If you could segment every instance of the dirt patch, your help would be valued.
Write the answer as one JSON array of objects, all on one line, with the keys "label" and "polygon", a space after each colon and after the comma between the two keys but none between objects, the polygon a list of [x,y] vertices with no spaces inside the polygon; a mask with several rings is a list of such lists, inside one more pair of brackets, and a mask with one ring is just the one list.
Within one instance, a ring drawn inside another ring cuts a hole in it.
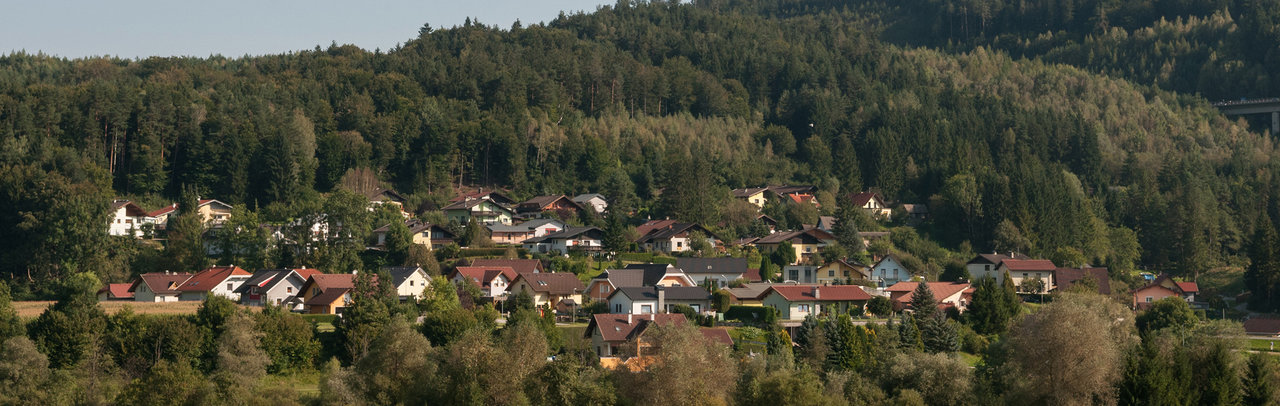
[{"label": "dirt patch", "polygon": [[[153,302],[105,301],[98,303],[107,314],[114,314],[127,306],[131,307],[136,314],[166,315],[194,314],[203,302],[197,301],[164,302],[160,303]],[[16,301],[12,303],[19,317],[30,319],[38,317],[44,310],[54,302],[50,301]]]}]

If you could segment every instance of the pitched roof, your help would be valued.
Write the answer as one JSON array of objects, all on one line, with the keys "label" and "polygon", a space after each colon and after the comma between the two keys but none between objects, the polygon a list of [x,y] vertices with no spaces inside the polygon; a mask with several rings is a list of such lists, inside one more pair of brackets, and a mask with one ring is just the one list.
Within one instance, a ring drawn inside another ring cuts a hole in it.
[{"label": "pitched roof", "polygon": [[268,285],[273,286],[288,276],[292,271],[288,269],[265,269],[255,271],[249,279],[235,289],[234,293],[248,293],[252,287],[256,286],[263,289],[269,289]]},{"label": "pitched roof", "polygon": [[602,200],[606,200],[602,194],[596,193],[590,193],[586,194],[582,194],[575,196],[572,200],[581,204],[589,201],[593,199],[598,197]]},{"label": "pitched roof", "polygon": [[883,199],[878,193],[870,192],[860,192],[850,196],[850,201],[855,205],[859,207],[865,206],[867,203],[873,199],[879,200],[883,205],[884,201]]},{"label": "pitched roof", "polygon": [[795,283],[756,282],[752,283],[748,283],[739,288],[725,288],[731,295],[739,300],[754,300],[763,298],[763,293],[773,286],[801,286]]},{"label": "pitched roof", "polygon": [[[971,284],[960,282],[928,282],[928,286],[933,293],[936,300],[940,303],[945,299],[969,288]],[[888,292],[907,292],[896,300],[905,303],[910,302],[914,292],[919,282],[900,282],[885,289]]]},{"label": "pitched roof", "polygon": [[679,222],[676,220],[664,219],[666,220],[650,220],[636,227],[636,231],[638,235],[643,236],[656,229],[665,228],[669,227]]},{"label": "pitched roof", "polygon": [[782,195],[800,193],[804,193],[811,194],[817,192],[817,187],[809,185],[770,185],[766,188],[775,194]]},{"label": "pitched roof", "polygon": [[1035,259],[1006,259],[1002,261],[1002,265],[1013,271],[1051,271],[1057,269],[1057,267],[1051,260]]},{"label": "pitched roof", "polygon": [[[710,300],[712,295],[703,288],[697,287],[672,286],[662,288],[665,300]],[[634,301],[647,300],[658,300],[658,287],[647,286],[645,287],[621,287],[616,290],[610,296],[621,294],[629,298]]]},{"label": "pitched roof", "polygon": [[[172,203],[172,204],[148,213],[147,216],[151,217],[155,217],[173,212],[178,208],[178,203]],[[202,199],[197,202],[197,207],[201,207],[207,205],[215,203],[229,208],[233,207],[231,205],[221,202],[215,199]]]},{"label": "pitched roof", "polygon": [[1198,284],[1195,282],[1175,282],[1181,290],[1186,293],[1198,293]]},{"label": "pitched roof", "polygon": [[522,223],[511,225],[506,225],[498,223],[487,225],[488,228],[493,232],[528,232],[532,231],[536,228],[549,224],[553,224],[558,228],[564,228],[565,224],[559,220],[553,219],[534,219]]},{"label": "pitched roof", "polygon": [[142,208],[128,200],[117,200],[112,203],[113,211],[124,207],[126,211],[126,216],[135,217],[143,217],[148,215]]},{"label": "pitched roof", "polygon": [[687,274],[703,273],[726,274],[743,274],[748,271],[746,258],[686,258],[682,257],[677,259],[677,266]]},{"label": "pitched roof", "polygon": [[711,232],[697,223],[688,223],[674,222],[672,223],[665,223],[666,227],[659,227],[649,228],[647,233],[641,235],[637,242],[642,243],[658,239],[667,239],[678,236],[683,233],[698,231],[709,237],[716,238]]},{"label": "pitched roof", "polygon": [[574,273],[548,273],[544,272],[542,273],[531,273],[521,274],[517,277],[517,281],[523,279],[530,287],[534,292],[542,292],[557,295],[566,295],[582,293],[586,288]]},{"label": "pitched roof", "polygon": [[726,328],[706,327],[702,327],[698,330],[709,342],[721,344],[727,346],[733,346],[733,340]]},{"label": "pitched roof", "polygon": [[[660,264],[649,263],[647,264],[629,264],[622,270],[624,273],[620,278],[630,278],[634,276],[625,276],[628,270],[641,270],[640,277],[641,284],[628,286],[653,286],[660,282],[663,277],[669,273],[678,273],[684,275],[683,271],[668,264]],[[613,273],[609,278],[613,279]],[[616,288],[621,286],[615,284]]]},{"label": "pitched roof", "polygon": [[798,239],[800,243],[816,244],[828,240],[834,240],[834,236],[822,230],[814,228],[810,228],[804,230],[780,232],[774,233],[757,240],[754,244],[779,244],[785,241],[790,241]]},{"label": "pitched roof", "polygon": [[480,188],[473,191],[462,191],[459,195],[449,199],[449,202],[459,202],[467,200],[490,200],[502,205],[509,205],[515,203],[515,201],[506,195],[499,191],[494,190],[486,191],[482,188]]},{"label": "pitched roof", "polygon": [[398,287],[414,274],[419,272],[423,272],[425,276],[425,272],[421,267],[415,266],[411,266],[407,267],[382,267],[391,274],[394,284]]},{"label": "pitched roof", "polygon": [[319,294],[312,297],[304,302],[305,305],[325,305],[330,304],[342,297],[352,290],[354,288],[342,287],[336,287],[332,288],[326,289]]},{"label": "pitched roof", "polygon": [[603,231],[595,227],[591,227],[567,226],[565,229],[539,237],[532,238],[525,241],[527,243],[535,243],[558,239],[571,239],[586,235],[588,238],[603,239]]},{"label": "pitched roof", "polygon": [[1255,334],[1276,335],[1280,334],[1280,318],[1274,318],[1256,317],[1244,321],[1243,324],[1244,330],[1249,334]]},{"label": "pitched roof", "polygon": [[579,203],[574,201],[563,195],[546,195],[544,196],[536,196],[518,204],[516,210],[522,213],[544,211],[557,202],[563,199],[568,205],[580,210],[584,209]]},{"label": "pitched roof", "polygon": [[355,274],[316,274],[311,277],[312,283],[323,291],[334,288],[345,289],[353,289]]},{"label": "pitched roof", "polygon": [[635,337],[651,324],[666,325],[687,322],[684,316],[678,313],[670,314],[646,314],[642,315],[622,314],[594,314],[584,333],[584,337],[591,337],[594,331],[599,331],[604,341],[615,342],[625,342]]},{"label": "pitched roof", "polygon": [[1065,290],[1077,282],[1085,278],[1086,275],[1090,276],[1096,281],[1099,293],[1103,295],[1110,295],[1111,291],[1108,273],[1108,269],[1104,267],[1093,267],[1089,268],[1056,268],[1054,276],[1057,286],[1056,290]]},{"label": "pitched roof", "polygon": [[180,273],[159,272],[155,273],[148,273],[139,275],[139,277],[130,287],[129,291],[136,291],[137,284],[141,283],[145,284],[150,291],[157,294],[174,294],[178,293],[177,287],[182,285],[184,281],[192,277],[192,273]]},{"label": "pitched roof", "polygon": [[492,206],[505,212],[512,213],[511,209],[510,209],[497,201],[486,199],[468,199],[454,202],[441,208],[441,210],[455,210],[462,209],[469,210],[475,206],[479,205],[486,202],[492,203]]},{"label": "pitched roof", "polygon": [[758,193],[768,190],[768,188],[743,188],[739,189],[734,189],[730,192],[736,198],[747,198]]},{"label": "pitched roof", "polygon": [[859,286],[855,285],[800,286],[794,285],[774,285],[762,293],[762,297],[768,296],[771,292],[776,292],[788,301],[857,301],[870,300],[871,296]]},{"label": "pitched roof", "polygon": [[134,296],[130,289],[132,285],[131,283],[113,283],[111,284],[107,284],[100,289],[97,293],[108,293],[110,298],[133,298]]},{"label": "pitched roof", "polygon": [[527,273],[542,272],[544,269],[540,260],[534,259],[472,259],[469,266],[476,267],[508,267],[519,273]]},{"label": "pitched roof", "polygon": [[365,195],[370,201],[392,201],[402,203],[406,201],[406,200],[403,196],[391,189],[378,187],[366,192]]},{"label": "pitched roof", "polygon": [[194,275],[177,288],[178,291],[185,292],[206,292],[211,290],[224,281],[233,276],[252,276],[252,274],[236,266],[214,266],[201,271]]},{"label": "pitched roof", "polygon": [[486,287],[499,275],[503,276],[509,281],[513,281],[517,278],[518,274],[512,267],[502,267],[466,266],[460,266],[456,268],[454,275],[461,275],[466,279],[471,281],[481,287]]},{"label": "pitched roof", "polygon": [[762,281],[762,277],[760,274],[759,268],[750,268],[740,276],[750,282],[757,282]]}]

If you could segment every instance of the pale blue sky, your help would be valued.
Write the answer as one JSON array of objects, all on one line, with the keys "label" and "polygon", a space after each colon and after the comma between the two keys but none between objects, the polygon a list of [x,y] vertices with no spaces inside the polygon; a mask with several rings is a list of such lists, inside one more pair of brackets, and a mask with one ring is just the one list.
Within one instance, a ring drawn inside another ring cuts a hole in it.
[{"label": "pale blue sky", "polygon": [[0,8],[0,54],[23,50],[73,58],[108,55],[127,58],[182,55],[204,57],[215,53],[230,57],[280,53],[326,46],[335,41],[340,44],[354,44],[366,49],[387,49],[416,37],[419,28],[426,22],[437,28],[461,25],[466,17],[477,18],[481,23],[507,28],[518,18],[525,25],[552,20],[561,12],[594,11],[598,5],[613,4],[614,0],[461,0],[453,1],[431,0],[344,1],[330,0],[223,0],[201,1],[167,0],[26,0],[9,2]]}]

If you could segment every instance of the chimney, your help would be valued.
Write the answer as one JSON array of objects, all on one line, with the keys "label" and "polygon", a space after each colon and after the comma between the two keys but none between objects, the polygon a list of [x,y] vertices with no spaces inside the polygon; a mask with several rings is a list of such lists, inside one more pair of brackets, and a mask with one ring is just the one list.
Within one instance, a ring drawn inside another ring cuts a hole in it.
[{"label": "chimney", "polygon": [[656,318],[655,314],[651,313],[649,315],[649,320],[651,321],[655,321],[656,319]]},{"label": "chimney", "polygon": [[632,320],[633,315],[629,313],[627,315],[627,320],[628,324],[632,324],[633,321]]},{"label": "chimney", "polygon": [[820,298],[820,291],[819,287],[815,286],[814,288],[813,295],[815,300],[819,300]]},{"label": "chimney", "polygon": [[656,312],[666,313],[665,302],[665,289],[661,286],[656,286],[657,296],[657,303],[658,311]]}]

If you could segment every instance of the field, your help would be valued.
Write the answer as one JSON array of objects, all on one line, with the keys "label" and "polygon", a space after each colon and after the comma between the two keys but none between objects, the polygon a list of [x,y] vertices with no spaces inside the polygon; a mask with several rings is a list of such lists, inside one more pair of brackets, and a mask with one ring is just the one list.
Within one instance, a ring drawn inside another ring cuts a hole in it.
[{"label": "field", "polygon": [[[148,302],[113,301],[98,302],[107,314],[114,314],[129,305],[136,314],[166,315],[194,314],[203,302],[197,301],[187,301],[158,303]],[[55,302],[49,301],[14,301],[13,304],[19,317],[27,319],[33,319],[37,317],[50,305]]]}]

